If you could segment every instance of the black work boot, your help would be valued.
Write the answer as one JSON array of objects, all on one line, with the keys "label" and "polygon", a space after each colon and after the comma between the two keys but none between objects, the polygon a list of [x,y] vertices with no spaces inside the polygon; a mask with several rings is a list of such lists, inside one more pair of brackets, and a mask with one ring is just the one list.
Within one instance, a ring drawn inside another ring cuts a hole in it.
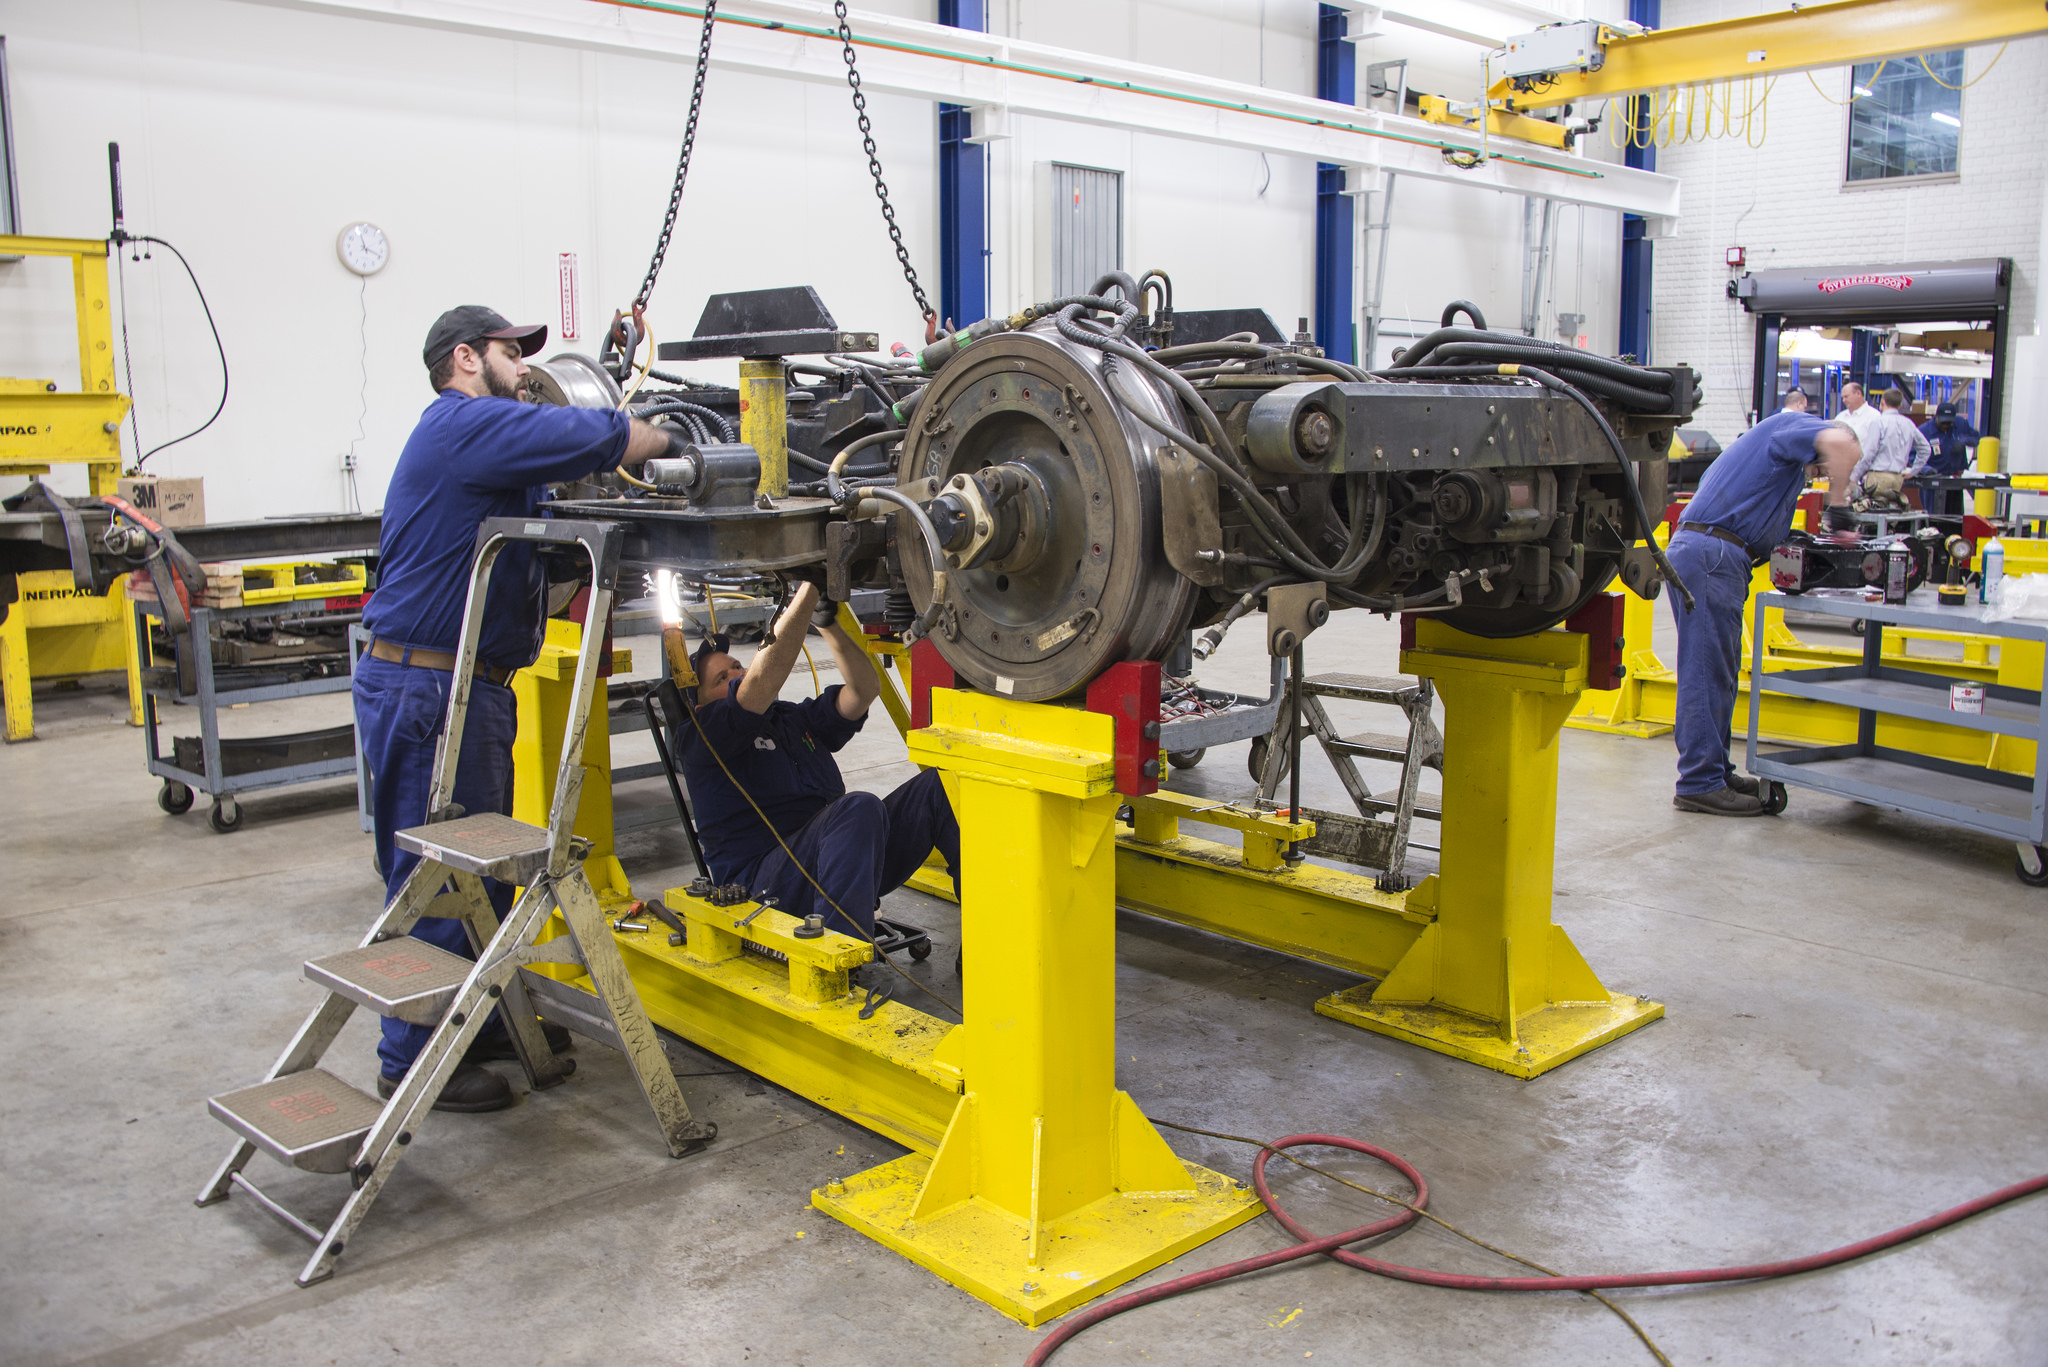
[{"label": "black work boot", "polygon": [[[482,1113],[508,1108],[514,1103],[515,1095],[509,1083],[499,1075],[477,1064],[465,1061],[456,1066],[433,1105],[433,1110],[463,1113]],[[401,1080],[379,1074],[378,1095],[387,1100],[393,1095]]]},{"label": "black work boot", "polygon": [[[463,1061],[468,1064],[478,1064],[494,1061],[516,1061],[517,1057],[508,1031],[500,1029],[475,1040],[466,1052]],[[573,1048],[573,1039],[569,1031],[555,1024],[542,1021],[541,1029],[549,1049],[558,1056]]]},{"label": "black work boot", "polygon": [[1681,811],[1732,817],[1755,817],[1763,814],[1763,807],[1757,797],[1743,794],[1731,786],[1724,786],[1706,793],[1692,795],[1680,794],[1674,795],[1673,806]]},{"label": "black work boot", "polygon": [[1752,776],[1737,774],[1730,776],[1727,780],[1726,786],[1738,794],[1748,797],[1760,797],[1760,781]]}]

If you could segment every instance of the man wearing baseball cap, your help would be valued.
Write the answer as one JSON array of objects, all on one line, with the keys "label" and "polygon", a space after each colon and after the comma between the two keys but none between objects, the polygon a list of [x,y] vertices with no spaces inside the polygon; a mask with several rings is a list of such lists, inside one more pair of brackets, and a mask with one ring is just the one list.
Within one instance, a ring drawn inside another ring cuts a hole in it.
[{"label": "man wearing baseball cap", "polygon": [[[359,751],[370,776],[377,859],[389,898],[397,895],[419,856],[394,849],[394,832],[426,823],[431,767],[447,708],[477,530],[486,517],[532,517],[548,485],[639,465],[672,449],[671,433],[616,411],[533,404],[518,398],[528,370],[524,360],[546,343],[546,326],[515,326],[491,309],[471,304],[444,312],[428,333],[422,357],[436,394],[401,453],[384,500],[377,586],[362,619],[374,642],[355,667],[352,689]],[[543,626],[544,579],[530,545],[515,542],[501,553],[492,575],[452,799],[467,813],[510,813],[515,707],[509,676],[537,658]],[[446,1083],[435,1109],[475,1112],[511,1105],[511,1086],[481,1062],[515,1057],[501,1022],[493,1021]],[[380,1045],[380,1095],[389,1096],[431,1034],[431,1028],[386,1018]],[[474,957],[461,921],[422,917],[411,934],[450,952]],[[511,888],[485,880],[501,917],[509,910]],[[551,1045],[567,1047],[566,1034],[550,1026]]]},{"label": "man wearing baseball cap", "polygon": [[[1982,438],[1968,421],[1959,417],[1957,404],[1945,401],[1937,407],[1933,417],[1921,425],[1920,430],[1933,446],[1933,454],[1923,474],[1929,475],[1955,475],[1963,473],[1968,467],[1973,449]],[[1926,489],[1923,494],[1923,502],[1930,512],[1958,515],[1963,511],[1963,490]]]}]

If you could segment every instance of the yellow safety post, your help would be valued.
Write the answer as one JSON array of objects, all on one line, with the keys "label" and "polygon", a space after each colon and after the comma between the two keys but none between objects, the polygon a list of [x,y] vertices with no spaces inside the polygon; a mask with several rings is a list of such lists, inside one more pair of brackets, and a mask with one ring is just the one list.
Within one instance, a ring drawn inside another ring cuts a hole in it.
[{"label": "yellow safety post", "polygon": [[1551,914],[1560,728],[1586,682],[1587,644],[1583,635],[1556,630],[1514,640],[1482,640],[1426,618],[1417,621],[1416,645],[1402,654],[1402,671],[1433,680],[1443,698],[1446,718],[1441,870],[1435,891],[1436,918],[1377,987],[1360,986],[1322,999],[1315,1009],[1324,1015],[1518,1076],[1531,1078],[1665,1014],[1661,1004],[1607,990]]},{"label": "yellow safety post", "polygon": [[935,688],[932,726],[910,735],[911,758],[957,776],[963,869],[962,935],[966,958],[966,1022],[947,1043],[965,1082],[936,1155],[912,1154],[813,1192],[813,1204],[1029,1326],[1042,1323],[1254,1217],[1261,1208],[1239,1183],[1179,1159],[1115,1080],[1115,815],[1113,723],[1100,713]]},{"label": "yellow safety post", "polygon": [[65,256],[72,261],[80,387],[77,392],[58,392],[54,380],[0,379],[0,475],[40,475],[58,463],[86,463],[91,495],[115,494],[120,471],[119,426],[131,403],[128,397],[116,392],[105,241],[0,235],[0,256]]},{"label": "yellow safety post", "polygon": [[[513,676],[517,721],[514,748],[514,819],[545,827],[553,794],[583,628],[572,620],[548,619],[544,644],[536,662]],[[584,866],[588,879],[608,909],[632,897],[630,884],[615,854],[607,697],[602,687],[594,692],[582,756],[585,776],[573,833],[591,842]],[[621,674],[632,670],[631,651],[613,649],[613,668]]]},{"label": "yellow safety post", "polygon": [[0,693],[4,693],[5,737],[9,742],[29,740],[34,736],[32,685],[34,679],[68,678],[123,670],[128,677],[131,724],[141,725],[140,675],[132,613],[126,594],[126,577],[117,578],[103,595],[78,589],[70,570],[24,572],[17,577],[16,597],[0,617]]},{"label": "yellow safety post", "polygon": [[739,360],[741,440],[753,446],[759,456],[760,472],[757,494],[778,499],[788,496],[788,463],[786,369],[782,358],[747,358]]},{"label": "yellow safety post", "polygon": [[[1978,469],[1980,473],[1995,474],[2000,471],[2001,440],[1994,436],[1980,438],[1976,451]],[[1979,517],[1988,520],[1996,517],[1997,501],[1997,492],[1993,489],[1980,489],[1973,494],[1974,513]]]}]

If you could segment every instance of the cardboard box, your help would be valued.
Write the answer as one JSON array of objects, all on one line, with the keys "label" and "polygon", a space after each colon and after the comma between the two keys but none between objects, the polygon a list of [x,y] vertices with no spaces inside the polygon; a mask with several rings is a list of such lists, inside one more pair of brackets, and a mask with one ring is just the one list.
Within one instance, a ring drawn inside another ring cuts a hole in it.
[{"label": "cardboard box", "polygon": [[122,477],[118,482],[117,494],[144,515],[169,528],[180,528],[205,524],[203,478],[161,478],[153,476]]}]

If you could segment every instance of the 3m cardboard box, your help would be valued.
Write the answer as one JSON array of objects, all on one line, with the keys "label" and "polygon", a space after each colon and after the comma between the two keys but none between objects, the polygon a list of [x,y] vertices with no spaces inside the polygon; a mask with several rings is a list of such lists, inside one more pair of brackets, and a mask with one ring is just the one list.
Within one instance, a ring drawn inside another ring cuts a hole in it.
[{"label": "3m cardboard box", "polygon": [[167,527],[174,528],[202,525],[205,521],[202,478],[161,478],[153,476],[131,476],[118,480],[117,494],[144,515]]}]

